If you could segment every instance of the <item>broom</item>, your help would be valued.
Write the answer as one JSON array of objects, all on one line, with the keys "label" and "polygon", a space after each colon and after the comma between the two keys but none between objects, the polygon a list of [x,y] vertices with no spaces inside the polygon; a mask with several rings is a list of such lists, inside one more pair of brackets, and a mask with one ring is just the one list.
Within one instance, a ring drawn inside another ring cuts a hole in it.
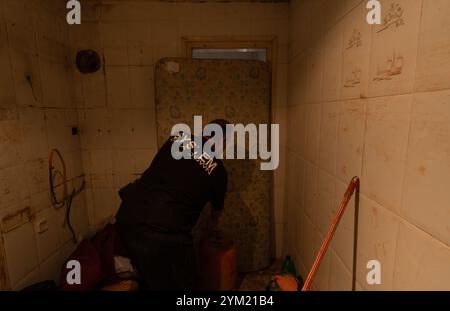
[{"label": "broom", "polygon": [[349,184],[335,216],[331,223],[327,234],[324,239],[317,255],[301,291],[309,291],[311,285],[322,260],[334,235],[338,225],[353,194],[355,191],[355,202],[354,225],[353,254],[352,288],[352,291],[355,291],[356,279],[357,248],[358,221],[359,203],[359,185],[360,187],[359,177],[356,176],[352,178]]}]

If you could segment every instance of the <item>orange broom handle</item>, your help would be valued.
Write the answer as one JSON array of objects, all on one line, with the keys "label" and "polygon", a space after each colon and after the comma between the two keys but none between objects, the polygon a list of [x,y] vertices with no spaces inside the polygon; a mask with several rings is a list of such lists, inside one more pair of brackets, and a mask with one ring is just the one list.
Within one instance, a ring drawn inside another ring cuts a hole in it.
[{"label": "orange broom handle", "polygon": [[[308,291],[311,285],[315,275],[324,256],[333,237],[338,225],[353,194],[356,190],[358,195],[359,189],[359,178],[356,176],[352,178],[352,179],[348,186],[343,198],[341,202],[337,213],[331,223],[327,234],[323,241],[319,251],[303,286],[301,291]],[[353,276],[353,284],[355,281],[355,268],[356,248],[356,244],[354,245]],[[357,206],[355,206],[355,229],[354,244],[357,236]],[[357,196],[354,198],[357,200]],[[354,289],[354,283],[353,285],[353,291]]]}]

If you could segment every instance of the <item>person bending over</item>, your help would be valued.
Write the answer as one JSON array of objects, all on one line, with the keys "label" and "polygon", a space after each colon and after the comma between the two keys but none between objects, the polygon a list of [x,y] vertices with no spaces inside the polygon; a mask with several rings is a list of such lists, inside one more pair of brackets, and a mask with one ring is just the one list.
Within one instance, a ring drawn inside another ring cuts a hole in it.
[{"label": "person bending over", "polygon": [[[193,243],[191,232],[197,221],[205,205],[210,201],[212,208],[212,222],[216,223],[223,208],[227,184],[227,173],[222,161],[211,155],[203,153],[200,157],[195,155],[189,159],[175,159],[171,152],[173,142],[178,139],[172,135],[165,143],[158,152],[147,170],[142,174],[141,178],[120,189],[119,194],[122,200],[116,219],[117,231],[131,259],[142,279],[143,288],[151,290],[180,290],[193,289],[195,274],[195,259]],[[220,126],[224,134],[227,121],[218,119],[211,122]],[[202,137],[203,144],[208,141],[209,137]],[[222,143],[225,147],[225,138]]]}]

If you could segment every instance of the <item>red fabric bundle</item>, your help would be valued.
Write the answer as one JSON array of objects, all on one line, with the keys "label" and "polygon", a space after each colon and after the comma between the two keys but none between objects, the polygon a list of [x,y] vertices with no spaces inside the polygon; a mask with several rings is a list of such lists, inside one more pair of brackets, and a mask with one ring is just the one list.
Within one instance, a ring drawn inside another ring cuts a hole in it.
[{"label": "red fabric bundle", "polygon": [[[102,269],[102,263],[97,250],[89,240],[83,240],[78,246],[74,252],[66,262],[62,268],[60,279],[60,286],[63,291],[86,291],[96,289],[104,279],[105,275],[104,271]],[[69,284],[67,281],[67,276],[72,270],[67,268],[67,262],[72,260],[77,260],[80,264],[80,274],[81,284]]]},{"label": "red fabric bundle", "polygon": [[[62,269],[60,280],[60,286],[63,291],[86,291],[98,289],[102,285],[114,281],[116,275],[115,270],[114,257],[116,250],[121,248],[119,240],[116,231],[115,225],[109,223],[90,240],[83,240],[65,263]],[[77,260],[80,264],[81,284],[68,284],[67,279],[67,274],[72,270],[67,268],[67,263],[71,260]]]}]

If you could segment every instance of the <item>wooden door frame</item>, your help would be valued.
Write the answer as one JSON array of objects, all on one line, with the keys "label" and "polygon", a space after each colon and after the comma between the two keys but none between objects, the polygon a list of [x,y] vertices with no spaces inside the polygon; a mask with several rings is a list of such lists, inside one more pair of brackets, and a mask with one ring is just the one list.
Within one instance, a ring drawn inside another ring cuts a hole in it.
[{"label": "wooden door frame", "polygon": [[[271,74],[271,85],[270,124],[275,118],[275,107],[277,107],[276,98],[276,88],[277,65],[278,41],[276,36],[189,36],[187,37],[182,37],[181,50],[185,57],[192,58],[192,53],[193,49],[243,49],[247,48],[266,49],[266,61],[269,67]],[[270,212],[271,222],[270,226],[271,234],[271,255],[274,259],[276,256],[276,226],[274,222],[275,218],[274,184],[274,171],[272,171],[271,186]]]}]

